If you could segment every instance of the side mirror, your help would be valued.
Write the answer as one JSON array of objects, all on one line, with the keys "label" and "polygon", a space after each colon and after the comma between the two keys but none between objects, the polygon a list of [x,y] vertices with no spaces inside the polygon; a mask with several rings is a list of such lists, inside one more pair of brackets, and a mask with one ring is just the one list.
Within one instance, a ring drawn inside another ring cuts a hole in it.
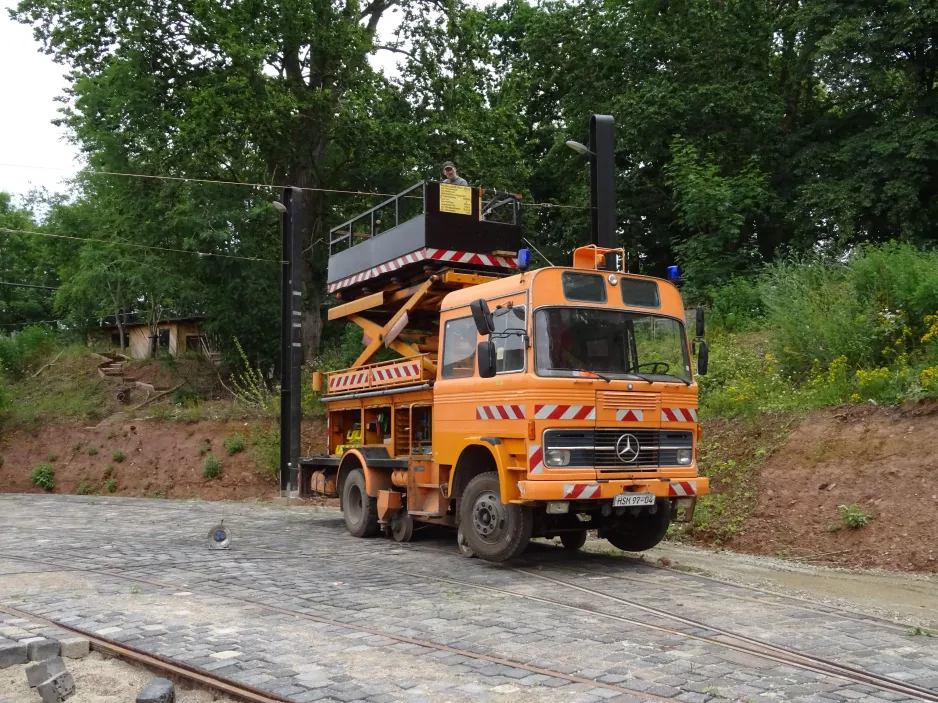
[{"label": "side mirror", "polygon": [[697,375],[701,376],[706,375],[708,367],[709,347],[706,342],[701,342],[698,352],[697,365]]},{"label": "side mirror", "polygon": [[496,376],[496,351],[495,344],[490,341],[483,341],[478,344],[477,350],[478,368],[480,377],[485,378],[490,378]]},{"label": "side mirror", "polygon": [[494,327],[491,314],[485,300],[479,299],[470,303],[470,308],[474,322],[479,334],[485,336],[489,335],[494,331]]},{"label": "side mirror", "polygon": [[704,336],[705,326],[705,321],[704,308],[698,305],[696,309],[696,337],[700,338]]}]

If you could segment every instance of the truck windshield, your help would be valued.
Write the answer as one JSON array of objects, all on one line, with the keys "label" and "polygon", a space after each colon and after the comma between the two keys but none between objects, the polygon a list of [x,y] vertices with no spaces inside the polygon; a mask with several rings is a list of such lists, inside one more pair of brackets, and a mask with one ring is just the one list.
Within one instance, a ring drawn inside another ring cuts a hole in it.
[{"label": "truck windshield", "polygon": [[550,308],[537,311],[535,319],[535,351],[537,374],[544,376],[573,376],[575,371],[594,371],[613,378],[643,378],[665,382],[679,380],[689,384],[691,377],[684,326],[680,321],[668,317],[618,310],[579,307],[575,308]]}]

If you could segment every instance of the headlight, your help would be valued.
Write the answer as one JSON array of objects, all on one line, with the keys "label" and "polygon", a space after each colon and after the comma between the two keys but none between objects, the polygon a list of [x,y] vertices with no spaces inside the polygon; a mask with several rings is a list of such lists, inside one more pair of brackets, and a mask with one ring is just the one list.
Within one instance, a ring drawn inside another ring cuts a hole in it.
[{"label": "headlight", "polygon": [[693,455],[693,449],[677,449],[677,463],[680,465],[689,465],[692,463]]},{"label": "headlight", "polygon": [[553,467],[560,467],[569,465],[571,458],[571,454],[569,450],[548,449],[545,454],[545,465]]}]

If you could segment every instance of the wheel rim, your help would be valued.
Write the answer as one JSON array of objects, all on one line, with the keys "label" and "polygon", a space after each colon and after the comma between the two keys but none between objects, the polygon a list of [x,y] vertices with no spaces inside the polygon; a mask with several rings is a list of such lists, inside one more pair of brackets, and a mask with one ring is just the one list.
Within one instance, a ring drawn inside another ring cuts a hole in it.
[{"label": "wheel rim", "polygon": [[508,530],[508,515],[504,505],[493,491],[483,491],[476,499],[473,505],[472,516],[472,523],[475,534],[483,541],[490,544],[498,543],[504,537]]},{"label": "wheel rim", "polygon": [[347,504],[348,516],[353,523],[357,523],[361,521],[364,510],[362,492],[358,485],[352,484],[349,490],[346,503]]}]

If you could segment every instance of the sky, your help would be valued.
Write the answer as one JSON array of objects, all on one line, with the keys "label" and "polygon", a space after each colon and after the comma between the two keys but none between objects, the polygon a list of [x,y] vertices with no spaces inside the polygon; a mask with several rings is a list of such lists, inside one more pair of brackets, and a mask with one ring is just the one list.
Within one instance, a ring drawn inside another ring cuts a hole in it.
[{"label": "sky", "polygon": [[[63,94],[68,84],[64,77],[66,67],[54,63],[51,57],[41,52],[39,43],[32,37],[32,27],[11,21],[7,10],[16,6],[16,0],[0,0],[0,79],[0,94],[3,98],[3,105],[0,109],[0,190],[22,197],[34,188],[45,187],[51,192],[65,190],[65,181],[79,170],[81,163],[78,149],[67,141],[65,129],[52,124],[62,104],[54,100]],[[383,50],[371,59],[374,66],[390,75],[394,73],[399,57]],[[391,21],[382,26],[382,40],[390,38],[395,22]]]},{"label": "sky", "polygon": [[[7,10],[16,4],[11,0],[0,0],[0,77],[0,94],[3,105],[0,109],[0,189],[22,197],[32,188],[45,187],[52,191],[65,189],[62,180],[74,175],[80,166],[78,150],[65,140],[65,130],[50,123],[58,116],[57,109],[61,105],[53,100],[62,94],[67,84],[64,78],[65,67],[55,64],[50,57],[41,52],[29,26],[21,25],[9,19]],[[30,166],[34,168],[15,168],[3,164]]]}]

